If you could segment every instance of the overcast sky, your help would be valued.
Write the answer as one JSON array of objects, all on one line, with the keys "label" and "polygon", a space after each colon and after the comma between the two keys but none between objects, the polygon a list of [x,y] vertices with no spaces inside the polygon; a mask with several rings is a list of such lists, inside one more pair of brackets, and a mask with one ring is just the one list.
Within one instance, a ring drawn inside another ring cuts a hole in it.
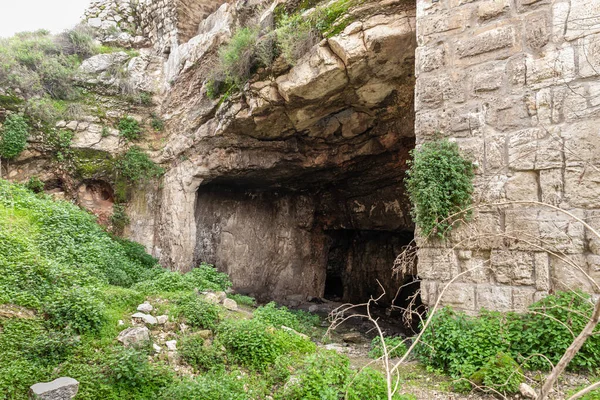
[{"label": "overcast sky", "polygon": [[84,11],[89,4],[91,0],[0,0],[0,37],[6,37],[22,31],[30,31],[40,29],[46,29],[56,33],[60,32],[77,24],[82,16]]}]

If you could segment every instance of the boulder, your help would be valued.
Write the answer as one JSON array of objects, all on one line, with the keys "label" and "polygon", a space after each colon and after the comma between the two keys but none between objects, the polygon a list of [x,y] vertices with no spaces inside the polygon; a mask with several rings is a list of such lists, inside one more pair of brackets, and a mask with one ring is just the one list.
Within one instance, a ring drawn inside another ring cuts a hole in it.
[{"label": "boulder", "polygon": [[166,315],[161,315],[157,317],[156,318],[157,322],[159,325],[163,325],[167,323],[168,321],[168,316]]},{"label": "boulder", "polygon": [[343,335],[342,336],[342,340],[347,343],[359,343],[364,342],[364,337],[358,332],[350,332]]},{"label": "boulder", "polygon": [[221,301],[218,296],[217,294],[211,292],[204,294],[204,300],[211,303],[215,304],[219,304]]},{"label": "boulder", "polygon": [[51,382],[45,383],[39,383],[35,384],[30,387],[29,396],[30,399],[57,400],[69,400],[75,397],[78,391],[79,385],[78,381],[69,377],[61,377]]},{"label": "boulder", "polygon": [[157,319],[150,315],[139,312],[132,315],[132,318],[137,320],[141,320],[145,323],[147,324],[154,325],[158,323]]},{"label": "boulder", "polygon": [[147,303],[142,303],[144,304],[141,304],[137,307],[137,311],[139,311],[143,313],[149,313],[153,310],[153,306],[151,304]]},{"label": "boulder", "polygon": [[533,399],[537,398],[537,394],[535,390],[532,387],[525,383],[521,383],[519,387],[519,390],[523,397],[526,398]]},{"label": "boulder", "polygon": [[142,344],[150,339],[149,331],[147,327],[143,326],[144,327],[134,327],[128,328],[119,333],[117,340],[126,346],[137,345]]},{"label": "boulder", "polygon": [[227,309],[231,311],[236,311],[238,310],[238,306],[236,302],[234,300],[226,298],[223,302],[223,306]]}]

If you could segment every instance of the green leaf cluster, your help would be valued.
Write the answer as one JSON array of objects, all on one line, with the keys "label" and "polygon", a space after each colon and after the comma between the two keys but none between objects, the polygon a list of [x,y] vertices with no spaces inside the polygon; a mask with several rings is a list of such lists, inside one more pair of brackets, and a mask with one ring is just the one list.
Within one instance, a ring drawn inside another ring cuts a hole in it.
[{"label": "green leaf cluster", "polygon": [[433,233],[443,238],[452,228],[454,223],[462,218],[467,218],[471,215],[470,211],[462,212],[472,204],[474,170],[473,163],[462,157],[457,144],[444,139],[425,143],[411,152],[413,158],[409,163],[410,168],[407,172],[406,184],[410,199],[413,205],[413,217],[423,236],[428,236]]},{"label": "green leaf cluster", "polygon": [[128,141],[135,141],[140,139],[142,132],[141,128],[137,120],[130,116],[125,117],[120,119],[118,123],[118,127],[121,138],[122,137]]},{"label": "green leaf cluster", "polygon": [[29,127],[23,116],[16,114],[11,114],[6,119],[0,131],[0,157],[7,159],[13,159],[20,155],[27,145],[27,141],[29,133]]},{"label": "green leaf cluster", "polygon": [[[581,331],[592,314],[593,306],[589,296],[580,291],[570,291],[548,296],[528,307],[530,312],[522,314],[493,312],[484,310],[476,317],[446,308],[437,311],[415,350],[417,357],[428,366],[448,372],[454,378],[477,378],[481,381],[499,383],[506,374],[507,369],[515,363],[509,361],[507,357],[520,363],[525,368],[533,370],[547,370],[558,362],[577,334]],[[600,363],[600,336],[592,335],[571,362],[568,369],[578,371],[594,371]],[[514,374],[510,383],[502,389],[508,392],[518,387],[517,376],[522,378],[521,374]],[[456,383],[454,388],[468,390],[470,386],[465,379]]]}]

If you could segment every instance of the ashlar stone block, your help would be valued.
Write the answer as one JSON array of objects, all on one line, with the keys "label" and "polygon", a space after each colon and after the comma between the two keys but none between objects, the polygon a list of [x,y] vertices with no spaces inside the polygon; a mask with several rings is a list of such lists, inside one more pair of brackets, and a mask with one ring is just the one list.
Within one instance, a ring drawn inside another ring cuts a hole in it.
[{"label": "ashlar stone block", "polygon": [[512,300],[512,288],[508,286],[478,285],[476,291],[476,295],[477,307],[486,309],[506,312],[507,311],[511,311],[513,307]]},{"label": "ashlar stone block", "polygon": [[491,268],[497,282],[509,285],[534,285],[534,255],[529,252],[498,250],[492,250],[491,255]]}]

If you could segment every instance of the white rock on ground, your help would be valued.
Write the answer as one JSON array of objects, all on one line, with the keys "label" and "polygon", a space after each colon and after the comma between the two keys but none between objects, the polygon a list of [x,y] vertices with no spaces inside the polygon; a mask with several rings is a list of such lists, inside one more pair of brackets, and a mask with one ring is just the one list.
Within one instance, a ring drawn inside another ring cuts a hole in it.
[{"label": "white rock on ground", "polygon": [[223,301],[227,298],[227,294],[224,291],[220,291],[215,293],[220,303],[221,302],[225,302]]},{"label": "white rock on ground", "polygon": [[168,316],[166,315],[161,315],[156,317],[157,321],[157,322],[159,325],[163,325],[167,323],[168,321]]},{"label": "white rock on ground", "polygon": [[223,306],[227,309],[232,311],[236,311],[238,310],[238,306],[236,302],[234,300],[226,298],[226,299],[223,300]]},{"label": "white rock on ground", "polygon": [[136,345],[149,340],[150,337],[148,328],[144,326],[142,327],[134,327],[128,328],[119,333],[117,340],[126,346]]},{"label": "white rock on ground", "polygon": [[217,294],[211,292],[204,294],[204,300],[211,303],[218,304],[221,302],[221,301],[217,295]]},{"label": "white rock on ground", "polygon": [[134,319],[141,319],[144,323],[152,325],[154,325],[158,322],[156,318],[148,314],[144,314],[144,313],[139,312],[132,315],[133,320]]},{"label": "white rock on ground", "polygon": [[158,345],[155,343],[153,343],[153,349],[157,354],[161,352],[162,350],[162,348]]},{"label": "white rock on ground", "polygon": [[177,349],[176,345],[177,341],[175,340],[170,340],[172,341],[168,341],[165,343],[169,351],[176,351]]},{"label": "white rock on ground", "polygon": [[79,386],[79,382],[73,378],[67,377],[61,377],[51,382],[45,383],[39,383],[35,384],[30,387],[29,396],[30,399],[57,400],[70,400],[77,394]]},{"label": "white rock on ground", "polygon": [[145,313],[149,313],[153,310],[153,306],[151,304],[147,303],[143,303],[143,304],[138,305],[137,310],[138,311]]},{"label": "white rock on ground", "polygon": [[525,383],[521,383],[519,387],[519,390],[523,396],[523,397],[533,399],[537,398],[537,394],[535,390],[532,387]]}]

